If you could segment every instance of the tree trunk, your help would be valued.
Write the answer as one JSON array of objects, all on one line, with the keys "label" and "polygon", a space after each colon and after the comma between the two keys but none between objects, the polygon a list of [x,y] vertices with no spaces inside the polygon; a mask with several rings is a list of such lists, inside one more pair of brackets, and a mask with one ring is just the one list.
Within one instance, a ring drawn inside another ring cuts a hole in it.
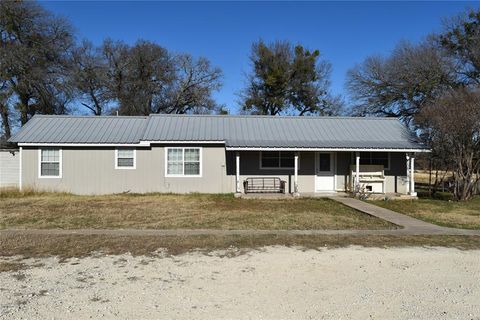
[{"label": "tree trunk", "polygon": [[432,169],[433,163],[432,165],[432,160],[430,157],[429,162],[429,196],[432,196]]},{"label": "tree trunk", "polygon": [[11,131],[9,115],[9,111],[8,106],[7,106],[4,104],[0,104],[0,112],[2,121],[2,125],[5,137],[8,140],[11,136]]},{"label": "tree trunk", "polygon": [[20,116],[21,124],[22,126],[26,124],[29,119],[28,120],[29,110],[29,103],[30,97],[27,95],[20,95]]}]

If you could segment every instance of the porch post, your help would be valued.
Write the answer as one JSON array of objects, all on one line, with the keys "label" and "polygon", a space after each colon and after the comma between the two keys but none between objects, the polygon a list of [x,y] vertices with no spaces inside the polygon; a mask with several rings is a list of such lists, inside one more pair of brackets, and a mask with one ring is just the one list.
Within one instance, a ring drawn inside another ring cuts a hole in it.
[{"label": "porch post", "polygon": [[238,151],[236,153],[236,193],[241,193],[240,182],[240,155]]},{"label": "porch post", "polygon": [[414,171],[414,164],[415,156],[413,152],[412,155],[410,158],[410,195],[415,197],[418,194],[415,192],[415,188]]},{"label": "porch post", "polygon": [[298,195],[298,152],[295,152],[294,159],[294,194],[297,195]]},{"label": "porch post", "polygon": [[410,174],[411,176],[410,169],[410,156],[407,152],[406,157],[406,180],[407,190],[407,194],[409,194],[411,193]]},{"label": "porch post", "polygon": [[360,165],[360,152],[356,152],[356,159],[355,166],[356,164],[355,171],[355,183],[354,187],[355,189],[360,185],[359,181]]}]

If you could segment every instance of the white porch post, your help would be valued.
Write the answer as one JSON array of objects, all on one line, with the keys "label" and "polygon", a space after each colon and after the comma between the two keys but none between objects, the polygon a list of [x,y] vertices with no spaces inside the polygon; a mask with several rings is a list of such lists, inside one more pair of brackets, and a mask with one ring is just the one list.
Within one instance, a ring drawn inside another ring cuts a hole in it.
[{"label": "white porch post", "polygon": [[298,195],[298,152],[295,152],[294,159],[294,194],[297,195]]},{"label": "white porch post", "polygon": [[406,180],[407,190],[407,194],[410,194],[411,191],[410,186],[411,188],[410,181],[410,174],[411,176],[410,169],[410,156],[407,152],[406,157]]},{"label": "white porch post", "polygon": [[360,168],[360,152],[356,152],[355,171],[355,180],[354,191],[360,184],[359,180]]},{"label": "white porch post", "polygon": [[410,158],[410,195],[413,196],[417,196],[417,193],[415,192],[415,188],[414,171],[414,164],[415,156],[413,153],[412,156]]},{"label": "white porch post", "polygon": [[240,155],[238,151],[236,153],[236,193],[241,193],[240,182]]}]

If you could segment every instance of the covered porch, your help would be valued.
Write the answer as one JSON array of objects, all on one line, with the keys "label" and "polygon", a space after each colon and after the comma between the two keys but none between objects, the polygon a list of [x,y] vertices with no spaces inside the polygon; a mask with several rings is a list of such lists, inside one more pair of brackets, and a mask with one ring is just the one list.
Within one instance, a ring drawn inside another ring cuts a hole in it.
[{"label": "covered porch", "polygon": [[254,150],[228,150],[230,162],[230,174],[234,175],[235,190],[236,196],[258,197],[267,195],[278,196],[285,194],[291,196],[320,196],[361,192],[392,197],[402,195],[416,196],[414,170],[415,153],[402,150],[336,150],[314,149],[315,150],[262,148]]}]

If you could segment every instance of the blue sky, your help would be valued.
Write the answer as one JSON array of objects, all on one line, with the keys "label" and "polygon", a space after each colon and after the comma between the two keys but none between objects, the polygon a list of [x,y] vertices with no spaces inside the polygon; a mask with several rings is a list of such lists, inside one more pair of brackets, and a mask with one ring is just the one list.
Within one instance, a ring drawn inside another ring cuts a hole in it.
[{"label": "blue sky", "polygon": [[287,40],[304,45],[310,49],[319,49],[325,59],[333,64],[332,83],[332,92],[344,94],[345,75],[348,69],[361,62],[370,54],[388,54],[400,40],[418,41],[429,33],[441,30],[442,19],[459,13],[470,7],[479,8],[480,2],[173,2],[40,2],[46,9],[66,17],[72,22],[79,38],[87,38],[99,45],[107,37],[133,44],[139,38],[153,41],[173,51],[190,53],[195,56],[206,56],[215,65],[221,67],[224,73],[224,86],[215,96],[218,102],[224,104],[234,113],[238,110],[238,93],[245,85],[245,74],[250,71],[249,55],[252,42],[261,38],[266,41]]}]

